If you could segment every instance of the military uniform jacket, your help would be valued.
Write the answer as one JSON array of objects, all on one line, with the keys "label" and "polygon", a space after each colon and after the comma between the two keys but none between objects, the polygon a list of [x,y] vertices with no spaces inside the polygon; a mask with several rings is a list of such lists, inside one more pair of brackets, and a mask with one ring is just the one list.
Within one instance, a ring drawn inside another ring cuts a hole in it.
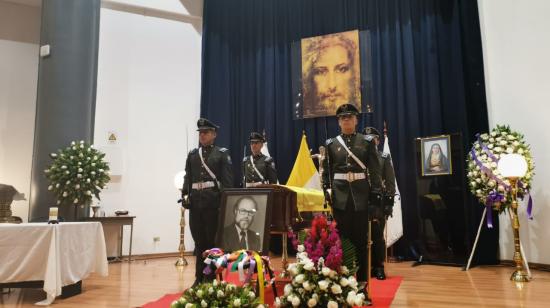
[{"label": "military uniform jacket", "polygon": [[232,164],[228,149],[213,145],[204,147],[202,152],[204,161],[217,178],[217,182],[215,187],[202,189],[193,189],[191,184],[195,183],[215,181],[203,166],[199,154],[199,149],[196,148],[189,152],[186,163],[184,182],[182,190],[183,194],[189,194],[190,200],[190,208],[218,208],[220,205],[220,194],[222,190],[233,187]]},{"label": "military uniform jacket", "polygon": [[253,164],[255,165],[257,170],[261,173],[264,178],[263,182],[267,184],[277,184],[277,172],[275,168],[275,164],[273,158],[260,153],[259,155],[253,157],[253,161],[252,162],[249,155],[243,159],[242,166],[245,178],[245,183],[251,183],[262,182],[262,180],[255,170]]},{"label": "military uniform jacket", "polygon": [[353,198],[356,211],[367,209],[369,201],[369,194],[373,191],[381,193],[381,169],[376,148],[372,138],[359,133],[355,133],[351,135],[341,135],[346,145],[357,158],[362,161],[367,168],[368,172],[366,172],[367,178],[357,180],[350,182],[346,180],[334,180],[334,174],[349,173],[365,173],[361,166],[353,159],[343,147],[341,143],[335,138],[328,139],[326,143],[327,152],[327,157],[324,161],[323,182],[326,189],[330,180],[332,191],[332,206],[337,209],[344,210],[349,198]]}]

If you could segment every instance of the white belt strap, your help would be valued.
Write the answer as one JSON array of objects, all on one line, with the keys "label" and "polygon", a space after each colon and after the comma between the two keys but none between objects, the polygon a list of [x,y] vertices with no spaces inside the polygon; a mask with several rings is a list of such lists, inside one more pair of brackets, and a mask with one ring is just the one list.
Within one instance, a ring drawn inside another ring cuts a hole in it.
[{"label": "white belt strap", "polygon": [[250,161],[253,167],[253,168],[258,176],[259,176],[262,182],[266,180],[264,178],[263,176],[259,171],[256,166],[253,159],[253,158],[252,154],[250,157]]},{"label": "white belt strap", "polygon": [[358,180],[365,179],[366,177],[367,176],[363,173],[355,173],[349,172],[347,173],[335,173],[334,176],[334,180],[345,180],[349,182],[352,182]]},{"label": "white belt strap", "polygon": [[362,169],[365,170],[367,169],[364,163],[358,158],[355,155],[347,146],[341,136],[342,135],[338,135],[336,139],[337,139],[347,152]]},{"label": "white belt strap", "polygon": [[202,165],[213,179],[216,183],[218,182],[216,177],[214,173],[211,170],[206,164],[203,158],[202,153],[202,147],[199,147],[199,155],[201,162]]},{"label": "white belt strap", "polygon": [[192,185],[192,189],[199,190],[205,189],[207,188],[211,188],[216,186],[214,182],[212,181],[209,181],[205,182],[201,182],[193,183]]}]

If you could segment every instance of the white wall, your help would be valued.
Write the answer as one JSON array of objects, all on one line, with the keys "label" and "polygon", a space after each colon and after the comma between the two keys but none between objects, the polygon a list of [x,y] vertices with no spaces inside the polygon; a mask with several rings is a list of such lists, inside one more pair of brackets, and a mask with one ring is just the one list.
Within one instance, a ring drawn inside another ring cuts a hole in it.
[{"label": "white wall", "polygon": [[27,201],[13,201],[12,206],[13,215],[21,217],[24,221],[28,221],[30,182],[34,135],[34,128],[38,71],[38,47],[40,27],[40,8],[24,6],[0,1],[0,183],[13,185],[16,189],[25,194]]},{"label": "white wall", "polygon": [[[119,208],[128,209],[131,215],[136,215],[133,245],[133,254],[145,254],[171,252],[177,252],[179,241],[180,206],[176,203],[180,193],[173,185],[174,175],[184,168],[187,151],[185,131],[188,126],[190,148],[197,139],[195,126],[199,113],[200,85],[201,37],[191,25],[183,23],[119,12],[101,8],[98,81],[94,143],[107,151],[119,151],[121,158],[113,161],[114,167],[121,169],[121,177],[103,191],[101,205],[109,215]],[[118,141],[115,145],[107,143],[107,136],[110,131],[117,133]],[[187,227],[186,240],[186,250],[190,252],[194,248],[191,236]],[[153,238],[159,236],[161,242],[155,243]]]},{"label": "white wall", "polygon": [[[493,127],[497,124],[509,124],[512,129],[522,132],[530,145],[535,162],[535,174],[532,194],[534,201],[534,220],[528,221],[525,212],[525,203],[520,208],[520,236],[529,262],[550,264],[550,247],[547,243],[550,236],[550,194],[547,188],[550,181],[550,131],[547,126],[550,108],[550,19],[547,15],[550,11],[550,0],[478,0],[480,16],[490,126]],[[511,260],[513,256],[513,239],[509,217],[502,215],[500,219],[500,259]]]}]

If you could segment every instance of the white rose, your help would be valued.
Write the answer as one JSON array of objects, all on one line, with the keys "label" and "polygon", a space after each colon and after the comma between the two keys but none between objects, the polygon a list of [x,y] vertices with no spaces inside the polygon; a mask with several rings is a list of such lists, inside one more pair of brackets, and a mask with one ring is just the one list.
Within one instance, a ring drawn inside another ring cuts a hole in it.
[{"label": "white rose", "polygon": [[503,140],[498,143],[501,145],[507,145],[507,141]]},{"label": "white rose", "polygon": [[64,170],[68,168],[67,167],[66,165],[62,165],[61,168],[62,169]]},{"label": "white rose", "polygon": [[80,145],[80,148],[84,148],[84,145]]},{"label": "white rose", "polygon": [[71,145],[75,145],[76,144],[73,140],[71,143]]},{"label": "white rose", "polygon": [[498,142],[502,141],[502,137],[497,137],[496,140]]},{"label": "white rose", "polygon": [[491,162],[490,164],[491,168],[497,168],[497,163],[495,162]]},{"label": "white rose", "polygon": [[62,196],[65,197],[69,196],[68,195],[68,193],[67,192],[63,192]]},{"label": "white rose", "polygon": [[82,168],[78,168],[78,172],[80,173],[84,171],[83,170]]},{"label": "white rose", "polygon": [[512,147],[508,147],[506,150],[506,151],[508,154],[512,154],[513,152],[513,148]]},{"label": "white rose", "polygon": [[95,175],[97,173],[95,171],[91,171],[91,175]]},{"label": "white rose", "polygon": [[86,193],[88,195],[92,195],[92,193],[89,189]]},{"label": "white rose", "polygon": [[336,271],[332,270],[331,270],[329,274],[329,277],[333,279],[337,276],[337,275]]},{"label": "white rose", "polygon": [[341,286],[337,284],[333,284],[331,287],[331,290],[333,294],[341,294],[342,292]]},{"label": "white rose", "polygon": [[311,291],[313,288],[313,286],[311,285],[309,281],[305,281],[302,285],[303,285],[303,288],[307,291]]},{"label": "white rose", "polygon": [[329,283],[329,282],[325,280],[322,280],[318,282],[318,283],[320,290],[324,291],[327,290]]},{"label": "white rose", "polygon": [[185,307],[186,308],[192,308],[195,306],[193,304],[189,303],[187,303]]},{"label": "white rose", "polygon": [[346,287],[349,283],[349,281],[345,278],[344,277],[340,279],[340,285],[344,287]]},{"label": "white rose", "polygon": [[365,297],[364,294],[360,293],[362,294],[358,294],[355,299],[355,305],[358,306],[363,306]]},{"label": "white rose", "polygon": [[295,282],[299,284],[303,283],[304,281],[305,276],[302,274],[300,274],[295,277]]},{"label": "white rose", "polygon": [[58,183],[54,186],[57,188],[61,187],[60,186],[60,184]]},{"label": "white rose", "polygon": [[475,149],[479,149],[480,147],[479,143],[475,143],[474,146]]},{"label": "white rose", "polygon": [[298,252],[304,252],[305,250],[304,245],[298,245],[297,248]]},{"label": "white rose", "polygon": [[77,204],[79,200],[77,199],[79,198],[75,198],[73,202],[75,204]]},{"label": "white rose", "polygon": [[525,179],[529,180],[531,178],[531,174],[527,173],[525,176]]},{"label": "white rose", "polygon": [[77,174],[77,178],[82,178],[82,175],[81,174]]},{"label": "white rose", "polygon": [[49,184],[48,189],[50,192],[53,188],[53,186],[51,185],[50,186]]},{"label": "white rose", "polygon": [[474,181],[473,181],[470,183],[473,188],[475,188],[477,185],[478,184]]},{"label": "white rose", "polygon": [[493,144],[489,144],[487,147],[490,149],[493,149],[494,147],[494,145]]},{"label": "white rose", "polygon": [[224,292],[222,290],[218,290],[217,292],[217,296],[218,298],[222,298],[224,296]]},{"label": "white rose", "polygon": [[512,144],[517,147],[521,144],[520,143],[519,141],[514,141]]},{"label": "white rose", "polygon": [[65,171],[65,174],[69,175],[71,173],[69,171]]},{"label": "white rose", "polygon": [[350,306],[353,306],[355,304],[356,294],[354,291],[349,291],[351,292],[348,292],[347,296],[346,301]]},{"label": "white rose", "polygon": [[303,268],[307,271],[312,271],[314,268],[314,263],[310,261],[311,262],[307,262],[304,266]]},{"label": "white rose", "polygon": [[248,295],[251,300],[253,300],[256,296],[254,292],[250,291],[249,291]]},{"label": "white rose", "polygon": [[205,308],[208,307],[208,303],[204,300],[201,300],[201,307]]},{"label": "white rose", "polygon": [[199,290],[196,292],[197,296],[197,297],[202,298],[203,294],[203,291],[201,290]]},{"label": "white rose", "polygon": [[96,163],[91,163],[91,166],[94,167],[95,167]]},{"label": "white rose", "polygon": [[315,307],[317,304],[317,300],[313,298],[310,298],[307,303],[308,307]]},{"label": "white rose", "polygon": [[495,139],[494,138],[490,138],[489,141],[490,143],[494,143],[495,141]]},{"label": "white rose", "polygon": [[240,299],[238,298],[233,301],[233,305],[236,307],[240,307],[241,303]]},{"label": "white rose", "polygon": [[99,158],[97,156],[93,156],[93,160],[97,160]]},{"label": "white rose", "polygon": [[324,276],[328,276],[330,273],[330,268],[326,267],[323,267],[322,269],[322,273]]},{"label": "white rose", "polygon": [[349,284],[352,288],[356,288],[358,284],[356,278],[352,276],[351,276],[349,277],[348,278],[348,282]]},{"label": "white rose", "polygon": [[74,147],[73,145],[72,150],[76,150],[77,149],[75,145]]},{"label": "white rose", "polygon": [[86,181],[87,183],[91,183],[89,182],[91,181],[90,178],[87,178]]},{"label": "white rose", "polygon": [[328,308],[338,308],[338,306],[337,302],[331,300],[331,301],[328,302],[327,307]]},{"label": "white rose", "polygon": [[493,131],[493,133],[492,131],[490,135],[494,137],[498,134],[497,133]]},{"label": "white rose", "polygon": [[56,153],[52,153],[49,155],[53,158],[57,157],[57,154]]},{"label": "white rose", "polygon": [[57,200],[56,204],[58,205],[62,202],[60,200]]},{"label": "white rose", "polygon": [[296,296],[294,297],[293,297],[291,302],[293,307],[298,307],[300,304],[300,299]]},{"label": "white rose", "polygon": [[213,287],[209,287],[208,292],[208,294],[213,294],[214,292],[214,291]]},{"label": "white rose", "polygon": [[524,152],[524,150],[520,148],[521,149],[518,149],[517,153],[519,154],[523,154]]},{"label": "white rose", "polygon": [[479,178],[478,177],[475,181],[478,183],[481,183],[481,179]]},{"label": "white rose", "polygon": [[491,179],[488,183],[489,186],[491,187],[495,187],[496,185],[496,181],[492,180]]},{"label": "white rose", "polygon": [[516,139],[515,136],[511,135],[508,135],[507,139],[508,137],[508,140],[515,140]]},{"label": "white rose", "polygon": [[284,295],[288,295],[287,296],[291,293],[293,289],[291,285],[290,284],[286,284],[288,285],[285,285],[284,290]]}]

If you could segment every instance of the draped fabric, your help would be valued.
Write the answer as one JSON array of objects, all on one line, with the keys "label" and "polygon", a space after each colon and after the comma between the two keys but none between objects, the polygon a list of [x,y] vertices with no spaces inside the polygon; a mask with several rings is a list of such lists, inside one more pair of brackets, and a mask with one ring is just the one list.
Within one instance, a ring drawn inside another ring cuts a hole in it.
[{"label": "draped fabric", "polygon": [[[383,129],[383,121],[387,122],[396,173],[402,196],[405,241],[413,241],[418,235],[416,202],[414,138],[461,131],[465,149],[472,143],[475,133],[488,130],[478,12],[476,0],[348,0],[206,0],[204,4],[201,115],[220,125],[217,143],[230,149],[234,162],[242,161],[244,146],[251,131],[266,131],[271,153],[277,163],[280,183],[285,183],[291,171],[303,131],[307,134],[309,144],[315,153],[327,138],[339,133],[335,117],[298,120],[293,120],[291,61],[291,45],[302,38],[357,29],[370,31],[372,54],[372,95],[373,113],[361,115],[358,130],[368,125]],[[498,247],[498,228],[484,232],[478,256],[480,262],[495,263]],[[472,242],[482,208],[471,199],[467,205],[469,219],[467,242]],[[241,174],[239,163],[234,163],[235,174]]]}]

